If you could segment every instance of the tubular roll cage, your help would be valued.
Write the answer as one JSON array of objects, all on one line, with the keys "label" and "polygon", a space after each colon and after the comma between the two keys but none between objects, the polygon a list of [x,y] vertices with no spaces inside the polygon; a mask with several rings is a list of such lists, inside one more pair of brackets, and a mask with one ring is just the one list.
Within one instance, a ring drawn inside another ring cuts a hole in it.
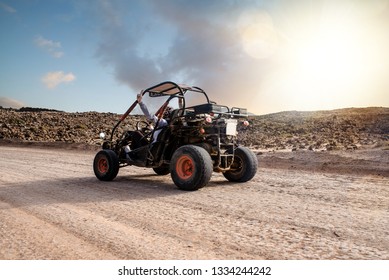
[{"label": "tubular roll cage", "polygon": [[[153,86],[146,89],[142,92],[142,96],[149,92],[150,97],[165,96],[170,96],[167,101],[163,104],[155,114],[158,118],[158,122],[163,114],[163,113],[171,99],[178,96],[183,101],[181,110],[182,112],[186,110],[185,100],[184,96],[187,91],[202,93],[205,97],[208,104],[217,104],[214,102],[210,101],[208,96],[206,92],[202,89],[198,87],[194,86],[190,86],[183,84],[178,84],[170,81],[166,81]],[[136,99],[134,102],[122,116],[113,128],[111,134],[110,141],[112,142],[114,134],[117,128],[127,117],[131,113],[138,103]],[[247,117],[247,113],[243,112],[241,113],[242,109],[234,107],[230,109],[226,106],[222,106],[218,105],[222,108],[226,108],[226,112],[220,112],[220,114],[232,116],[243,117],[241,116]]]}]

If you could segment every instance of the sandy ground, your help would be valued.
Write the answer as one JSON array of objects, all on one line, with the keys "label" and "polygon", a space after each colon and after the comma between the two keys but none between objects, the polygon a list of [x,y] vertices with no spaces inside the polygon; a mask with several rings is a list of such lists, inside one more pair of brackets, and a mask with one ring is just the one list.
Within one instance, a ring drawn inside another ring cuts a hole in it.
[{"label": "sandy ground", "polygon": [[[310,164],[302,161],[303,155],[283,155],[287,161],[277,166],[275,155],[262,155],[258,158],[264,162],[251,182],[243,184],[231,184],[220,174],[214,174],[208,186],[196,192],[184,192],[176,189],[169,176],[156,176],[151,169],[128,167],[120,170],[118,177],[112,182],[101,182],[96,179],[92,170],[93,151],[12,147],[0,145],[0,259],[389,259],[389,179],[385,174],[388,168],[374,172],[325,172],[321,169],[299,168]],[[298,160],[300,164],[290,166],[290,161]],[[318,166],[322,166],[323,162],[319,161]]]}]

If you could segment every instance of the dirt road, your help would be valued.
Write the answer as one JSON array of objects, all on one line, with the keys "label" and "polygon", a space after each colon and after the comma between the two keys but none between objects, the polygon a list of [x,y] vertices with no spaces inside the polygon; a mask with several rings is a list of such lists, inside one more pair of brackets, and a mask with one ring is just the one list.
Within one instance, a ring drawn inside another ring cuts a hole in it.
[{"label": "dirt road", "polygon": [[208,186],[196,192],[184,192],[176,189],[169,176],[155,176],[152,170],[134,167],[122,169],[114,182],[99,182],[91,171],[94,152],[0,146],[0,259],[389,259],[389,181],[388,177],[316,173],[308,171],[260,168],[255,178],[247,184],[231,184],[220,174],[214,174]]}]

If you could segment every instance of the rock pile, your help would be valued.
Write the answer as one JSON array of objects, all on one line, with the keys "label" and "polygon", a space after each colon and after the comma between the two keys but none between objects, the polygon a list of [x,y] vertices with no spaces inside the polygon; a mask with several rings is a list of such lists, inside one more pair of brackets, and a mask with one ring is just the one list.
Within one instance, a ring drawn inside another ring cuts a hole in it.
[{"label": "rock pile", "polygon": [[[239,143],[258,149],[279,150],[283,149],[294,150],[322,150],[357,149],[362,146],[382,146],[387,147],[389,143],[389,108],[357,108],[329,111],[303,112],[284,112],[260,116],[253,116],[249,118],[251,126],[245,127],[239,127]],[[100,144],[99,133],[104,132],[109,135],[112,128],[120,118],[119,114],[90,112],[80,113],[70,113],[44,109],[30,108],[24,108],[17,110],[0,108],[0,139],[26,141],[80,143],[94,145]],[[144,120],[144,116],[128,116],[123,126],[119,126],[118,134],[134,129],[136,121]]]}]

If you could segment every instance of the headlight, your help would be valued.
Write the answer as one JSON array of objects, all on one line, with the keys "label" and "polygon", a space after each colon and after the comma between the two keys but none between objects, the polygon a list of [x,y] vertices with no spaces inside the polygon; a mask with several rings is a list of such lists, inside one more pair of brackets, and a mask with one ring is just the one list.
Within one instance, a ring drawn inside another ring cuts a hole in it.
[{"label": "headlight", "polygon": [[208,116],[208,117],[205,118],[205,121],[208,123],[212,123],[212,118]]},{"label": "headlight", "polygon": [[104,134],[106,133],[102,132],[99,134],[100,139],[103,140],[104,140],[106,135]]}]

